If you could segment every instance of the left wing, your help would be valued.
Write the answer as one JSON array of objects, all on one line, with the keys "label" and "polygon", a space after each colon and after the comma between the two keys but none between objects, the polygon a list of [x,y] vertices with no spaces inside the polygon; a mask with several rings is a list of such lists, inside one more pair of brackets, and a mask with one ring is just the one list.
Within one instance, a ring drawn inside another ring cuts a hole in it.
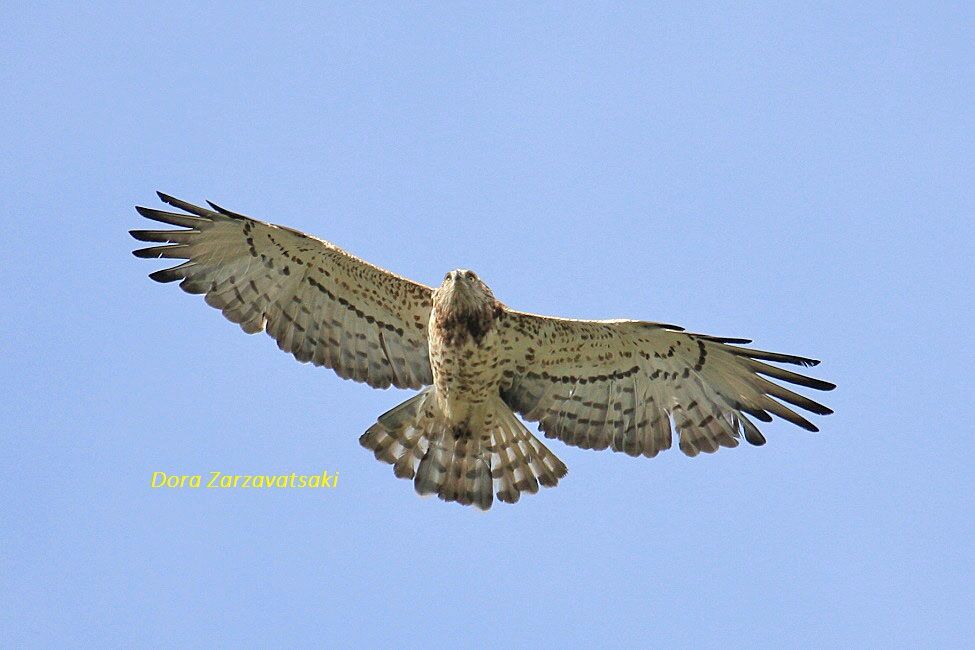
[{"label": "left wing", "polygon": [[679,448],[689,456],[716,451],[720,446],[736,447],[741,436],[754,446],[766,443],[764,437],[748,416],[767,422],[775,415],[813,432],[818,428],[782,402],[819,414],[830,414],[832,410],[765,378],[771,378],[819,390],[832,390],[835,385],[771,365],[765,361],[813,366],[817,360],[739,347],[751,341],[688,333],[675,326],[636,321],[589,321],[552,318],[508,310],[502,319],[501,338],[513,357],[502,388],[503,399],[526,419],[537,422],[545,435],[582,448],[605,449],[650,457],[672,445],[672,430],[680,435]]},{"label": "left wing", "polygon": [[137,207],[138,213],[149,219],[184,228],[175,230],[132,230],[131,234],[136,240],[166,244],[133,251],[137,257],[186,260],[177,266],[151,273],[150,278],[160,282],[180,281],[180,287],[189,293],[205,295],[205,301],[249,333],[265,331],[277,341],[279,348],[292,354],[298,360],[332,368],[340,376],[378,387],[418,388],[433,383],[428,353],[427,326],[432,306],[430,288],[371,265],[333,245],[290,228],[262,222],[210,204],[210,210],[159,193],[161,200],[184,211],[180,213]]}]

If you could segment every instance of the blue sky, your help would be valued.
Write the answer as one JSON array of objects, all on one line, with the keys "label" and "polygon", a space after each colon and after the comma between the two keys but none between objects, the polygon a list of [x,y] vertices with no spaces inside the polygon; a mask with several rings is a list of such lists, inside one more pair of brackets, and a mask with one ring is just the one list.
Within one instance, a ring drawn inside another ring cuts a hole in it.
[{"label": "blue sky", "polygon": [[[241,3],[46,4],[8,2],[0,22],[0,202],[4,272],[0,462],[5,494],[0,516],[0,643],[121,646],[313,644],[419,646],[648,644],[661,647],[971,646],[975,637],[970,325],[975,229],[972,8],[964,3],[682,4],[334,4],[330,8]],[[763,428],[770,443],[689,459],[674,450],[649,460],[550,444],[571,470],[558,488],[482,513],[418,496],[356,442],[361,433],[408,392],[371,390],[282,355],[268,336],[246,336],[198,299],[144,277],[161,265],[131,257],[134,204],[154,205],[156,189],[307,230],[391,270],[429,284],[456,266],[475,269],[512,308],[583,318],[627,317],[678,323],[696,331],[753,338],[760,347],[822,358],[815,374],[838,384],[818,435],[777,422]],[[340,485],[328,492],[150,490],[151,472],[311,473],[340,470]]]}]

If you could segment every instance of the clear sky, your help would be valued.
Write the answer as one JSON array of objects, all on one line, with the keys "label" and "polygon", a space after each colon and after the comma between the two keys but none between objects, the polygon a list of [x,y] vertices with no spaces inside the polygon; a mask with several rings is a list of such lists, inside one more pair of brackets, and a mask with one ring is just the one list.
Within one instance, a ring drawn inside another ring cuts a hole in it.
[{"label": "clear sky", "polygon": [[[0,250],[3,258],[0,471],[4,491],[0,519],[0,645],[392,645],[435,647],[598,645],[678,647],[972,646],[975,635],[973,580],[972,346],[975,12],[970,3],[689,4],[630,3],[335,4],[297,9],[274,3],[11,3],[0,12]],[[573,317],[658,319],[716,335],[752,337],[759,347],[822,358],[813,373],[840,386],[822,399],[836,410],[813,435],[779,421],[763,428],[769,443],[688,459],[674,449],[651,460],[550,444],[571,470],[558,487],[484,513],[418,496],[356,441],[379,414],[408,397],[407,391],[377,391],[294,361],[264,335],[248,337],[196,297],[145,278],[163,264],[134,258],[128,229],[146,226],[131,206],[156,204],[156,189],[306,230],[399,273],[433,285],[452,267],[474,268],[513,308]],[[152,471],[203,475],[212,470],[234,473],[341,473],[332,491],[151,490]]]}]

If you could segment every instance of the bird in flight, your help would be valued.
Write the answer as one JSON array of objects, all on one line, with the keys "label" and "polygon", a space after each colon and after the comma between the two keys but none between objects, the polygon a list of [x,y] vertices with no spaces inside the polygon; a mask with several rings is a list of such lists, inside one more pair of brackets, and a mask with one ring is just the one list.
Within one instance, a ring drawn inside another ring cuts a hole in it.
[{"label": "bird in flight", "polygon": [[209,203],[209,210],[160,193],[160,199],[181,212],[136,207],[141,216],[181,229],[129,231],[135,239],[159,245],[133,251],[137,257],[185,260],[179,265],[149,274],[153,281],[178,283],[185,292],[199,295],[248,333],[265,331],[298,360],[333,369],[339,376],[379,388],[420,389],[415,395],[381,416],[359,439],[379,460],[392,465],[395,476],[413,481],[416,492],[487,510],[496,498],[508,503],[558,483],[568,469],[518,418],[537,423],[544,436],[586,449],[606,449],[649,458],[670,447],[676,433],[681,451],[690,456],[738,445],[741,438],[756,446],[767,442],[751,419],[769,423],[775,415],[812,432],[819,429],[791,407],[826,415],[832,410],[771,380],[828,391],[836,386],[772,364],[817,365],[817,360],[742,347],[751,341],[690,333],[677,326],[636,320],[577,320],[542,316],[508,309],[472,270],[451,270],[436,289],[383,270],[331,244],[298,231],[247,217]]}]

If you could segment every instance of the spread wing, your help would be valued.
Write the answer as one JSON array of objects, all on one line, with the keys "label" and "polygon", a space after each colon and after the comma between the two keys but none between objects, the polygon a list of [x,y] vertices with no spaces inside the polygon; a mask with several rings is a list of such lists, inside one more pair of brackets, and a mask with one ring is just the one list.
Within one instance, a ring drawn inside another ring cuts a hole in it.
[{"label": "spread wing", "polygon": [[180,287],[189,293],[205,294],[205,300],[248,333],[265,331],[298,360],[332,368],[339,376],[379,387],[417,388],[432,383],[426,329],[431,308],[431,289],[381,269],[351,255],[329,243],[285,227],[270,224],[230,212],[211,203],[212,211],[159,193],[160,199],[186,213],[173,213],[137,206],[138,213],[149,219],[184,228],[180,230],[135,230],[130,233],[136,240],[166,244],[133,251],[137,257],[186,259],[180,265],[153,273],[148,277],[160,282],[180,281]]},{"label": "spread wing", "polygon": [[545,435],[582,448],[606,449],[650,457],[672,445],[672,431],[678,433],[680,449],[689,456],[737,445],[740,437],[757,446],[766,441],[749,416],[768,423],[776,415],[812,432],[819,429],[782,402],[819,414],[830,414],[832,410],[767,379],[773,379],[819,390],[831,390],[836,386],[766,363],[771,362],[815,366],[816,360],[740,347],[745,339],[728,339],[684,332],[680,327],[636,321],[586,321],[557,319],[510,311],[505,314],[501,331],[504,346],[514,355],[501,393],[506,402],[528,420],[537,421]]}]

